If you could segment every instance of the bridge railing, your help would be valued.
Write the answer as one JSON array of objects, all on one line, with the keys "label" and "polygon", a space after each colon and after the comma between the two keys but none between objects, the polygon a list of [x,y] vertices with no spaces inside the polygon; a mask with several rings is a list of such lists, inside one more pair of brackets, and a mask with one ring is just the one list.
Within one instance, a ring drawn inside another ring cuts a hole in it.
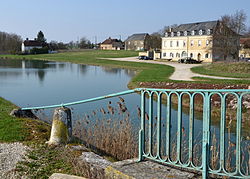
[{"label": "bridge railing", "polygon": [[[85,100],[56,105],[25,108],[21,110],[43,109],[75,105],[133,93],[140,93],[141,97],[141,124],[139,134],[139,160],[148,159],[172,166],[194,170],[202,173],[203,178],[207,178],[209,174],[240,178],[250,178],[250,157],[249,159],[250,148],[249,137],[242,132],[249,131],[244,128],[250,120],[250,90],[213,90],[191,89],[160,89],[138,88],[136,89]],[[201,133],[199,142],[199,129]],[[196,115],[200,119],[198,121]]]}]

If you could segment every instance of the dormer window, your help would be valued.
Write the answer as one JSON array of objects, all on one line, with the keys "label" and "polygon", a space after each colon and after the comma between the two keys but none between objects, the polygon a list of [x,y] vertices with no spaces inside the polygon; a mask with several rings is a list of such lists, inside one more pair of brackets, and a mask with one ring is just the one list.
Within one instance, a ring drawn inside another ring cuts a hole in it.
[{"label": "dormer window", "polygon": [[203,35],[203,30],[199,30],[199,35]]},{"label": "dormer window", "polygon": [[179,30],[177,33],[177,36],[180,36],[181,34],[181,32]]},{"label": "dormer window", "polygon": [[191,33],[191,35],[195,35],[195,31],[194,29]]},{"label": "dormer window", "polygon": [[188,32],[187,34],[187,31],[184,31],[184,36],[187,36]]},{"label": "dormer window", "polygon": [[174,36],[174,32],[171,32],[171,36],[173,37]]},{"label": "dormer window", "polygon": [[211,29],[207,29],[207,35],[210,35],[211,33]]},{"label": "dormer window", "polygon": [[168,32],[166,32],[165,35],[165,37],[168,37]]}]

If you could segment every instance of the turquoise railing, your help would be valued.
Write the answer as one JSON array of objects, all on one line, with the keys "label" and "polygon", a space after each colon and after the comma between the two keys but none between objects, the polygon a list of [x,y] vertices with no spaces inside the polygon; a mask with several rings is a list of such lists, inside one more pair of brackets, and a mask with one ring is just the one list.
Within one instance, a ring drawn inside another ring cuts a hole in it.
[{"label": "turquoise railing", "polygon": [[[243,160],[242,141],[242,114],[248,112],[243,106],[243,101],[250,98],[250,90],[239,89],[227,90],[213,90],[191,89],[160,89],[138,88],[136,89],[130,90],[90,99],[56,105],[22,108],[22,110],[27,110],[51,108],[75,105],[109,98],[139,92],[141,96],[141,124],[139,134],[139,161],[146,159],[148,159],[163,163],[168,165],[197,171],[202,173],[202,178],[208,178],[208,174],[212,174],[237,178],[250,178],[249,172],[243,172],[242,165]],[[234,119],[236,127],[235,132],[235,138],[234,151],[232,155],[235,155],[235,159],[228,161],[235,166],[232,170],[226,168],[226,152],[228,145],[226,142],[227,114],[228,98],[234,98],[236,109],[235,119]],[[218,151],[218,161],[216,161],[216,167],[211,167],[211,156],[210,158],[212,142],[211,125],[212,117],[211,113],[213,105],[210,100],[213,100],[213,96],[217,96],[220,102],[219,112],[220,114],[218,134],[219,138],[217,153]],[[195,111],[197,103],[195,97],[200,96],[199,100],[203,102],[199,109],[202,111],[202,124],[201,159],[200,166],[194,163],[194,156],[196,151],[194,149],[196,134],[194,133],[195,129],[194,127]],[[183,108],[184,96],[188,96],[188,101],[187,101],[189,108],[188,136],[187,141],[187,149],[184,149],[183,140]],[[171,120],[177,120],[176,135],[176,144],[175,151],[172,151],[173,144],[170,140],[174,138],[171,132]],[[173,99],[177,105],[177,116],[173,119],[171,112]],[[186,156],[187,160],[184,162],[182,161],[184,150],[186,151]],[[249,153],[245,153],[248,157],[243,158],[250,160]],[[170,156],[175,152],[175,157]],[[163,112],[163,105],[165,109]]]}]

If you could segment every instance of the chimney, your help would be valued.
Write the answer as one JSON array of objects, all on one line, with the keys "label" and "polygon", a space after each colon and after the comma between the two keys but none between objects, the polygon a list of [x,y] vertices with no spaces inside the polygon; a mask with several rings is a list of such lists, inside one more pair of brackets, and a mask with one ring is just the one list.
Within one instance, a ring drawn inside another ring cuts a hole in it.
[{"label": "chimney", "polygon": [[27,42],[29,39],[30,38],[26,38]]}]

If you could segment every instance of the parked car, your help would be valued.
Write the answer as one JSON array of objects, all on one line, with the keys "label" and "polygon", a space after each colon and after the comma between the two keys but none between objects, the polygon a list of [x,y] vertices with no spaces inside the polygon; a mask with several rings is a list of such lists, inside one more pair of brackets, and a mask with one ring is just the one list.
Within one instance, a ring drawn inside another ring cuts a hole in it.
[{"label": "parked car", "polygon": [[153,60],[153,58],[152,57],[144,56],[139,56],[138,59],[141,60]]},{"label": "parked car", "polygon": [[178,61],[179,63],[192,64],[197,64],[202,62],[203,61],[199,61],[194,59],[190,57],[186,57],[188,58],[179,59]]}]

